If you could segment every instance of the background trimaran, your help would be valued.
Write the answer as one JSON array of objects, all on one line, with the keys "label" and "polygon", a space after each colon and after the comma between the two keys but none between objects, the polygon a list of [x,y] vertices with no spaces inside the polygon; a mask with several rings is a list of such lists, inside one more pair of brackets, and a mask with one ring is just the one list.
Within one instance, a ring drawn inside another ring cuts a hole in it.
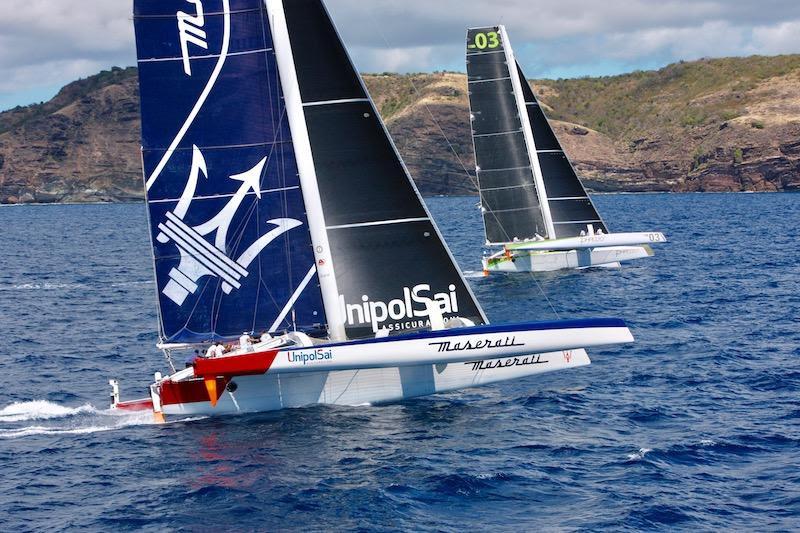
[{"label": "background trimaran", "polygon": [[619,266],[619,262],[653,255],[649,245],[666,240],[662,233],[610,233],[564,152],[541,107],[515,58],[504,26],[468,29],[467,38],[467,66],[472,130],[487,245],[503,249],[483,259],[484,272],[531,272],[595,266]]},{"label": "background trimaran", "polygon": [[242,332],[272,332],[276,337],[164,376],[157,374],[148,399],[119,403],[119,387],[113,382],[116,407],[123,409],[153,409],[156,415],[249,412],[322,403],[352,405],[391,401],[589,364],[584,347],[633,341],[622,320],[605,319],[490,326],[424,205],[330,19],[320,0],[135,0],[135,20],[142,106],[143,156],[158,291],[161,346],[167,353],[204,346],[212,341],[237,339]]}]

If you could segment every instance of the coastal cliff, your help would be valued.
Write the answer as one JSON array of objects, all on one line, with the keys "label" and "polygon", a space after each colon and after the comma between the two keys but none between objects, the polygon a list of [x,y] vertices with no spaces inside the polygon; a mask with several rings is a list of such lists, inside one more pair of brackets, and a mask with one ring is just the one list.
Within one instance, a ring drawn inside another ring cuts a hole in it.
[{"label": "coastal cliff", "polygon": [[[532,81],[566,150],[588,187],[597,192],[694,191],[800,191],[800,55],[788,56],[715,59],[674,64],[659,70],[611,77]],[[130,201],[142,198],[139,105],[136,68],[114,69],[67,85],[49,102],[0,112],[0,203]],[[466,77],[457,73],[365,75],[366,82],[422,194],[472,194],[475,190]]]}]

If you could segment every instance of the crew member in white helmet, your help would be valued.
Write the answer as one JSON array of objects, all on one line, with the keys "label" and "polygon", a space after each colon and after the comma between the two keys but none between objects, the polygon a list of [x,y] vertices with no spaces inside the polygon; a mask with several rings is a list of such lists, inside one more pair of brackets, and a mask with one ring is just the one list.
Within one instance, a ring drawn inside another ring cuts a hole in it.
[{"label": "crew member in white helmet", "polygon": [[244,351],[251,351],[252,347],[250,340],[250,336],[248,332],[243,332],[243,333],[240,337],[240,348]]}]

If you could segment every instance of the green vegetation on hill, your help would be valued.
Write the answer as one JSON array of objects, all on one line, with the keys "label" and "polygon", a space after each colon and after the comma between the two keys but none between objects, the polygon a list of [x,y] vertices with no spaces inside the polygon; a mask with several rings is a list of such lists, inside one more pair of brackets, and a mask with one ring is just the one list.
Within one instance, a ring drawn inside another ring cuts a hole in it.
[{"label": "green vegetation on hill", "polygon": [[22,126],[32,120],[49,115],[105,87],[123,82],[136,77],[138,73],[137,67],[129,67],[124,69],[119,67],[114,67],[110,69],[84,79],[80,79],[63,87],[55,97],[49,101],[28,106],[18,106],[10,110],[0,113],[0,134]]},{"label": "green vegetation on hill", "polygon": [[[800,190],[800,55],[715,59],[675,63],[659,70],[606,77],[533,81],[533,85],[562,143],[589,188],[598,191],[763,191]],[[66,85],[50,102],[0,112],[0,203],[128,200],[142,197],[138,82],[136,68],[115,68]],[[466,76],[460,73],[440,72],[429,74],[365,74],[365,82],[422,194],[462,194],[475,192],[474,168]]]},{"label": "green vegetation on hill", "polygon": [[775,57],[757,56],[741,58],[705,59],[692,62],[679,62],[655,71],[643,71],[616,76],[535,81],[535,85],[553,89],[547,92],[546,103],[554,109],[550,114],[551,118],[582,124],[618,139],[633,140],[656,129],[679,129],[729,121],[744,114],[751,99],[749,93],[764,81],[800,71],[800,55],[784,55]]}]

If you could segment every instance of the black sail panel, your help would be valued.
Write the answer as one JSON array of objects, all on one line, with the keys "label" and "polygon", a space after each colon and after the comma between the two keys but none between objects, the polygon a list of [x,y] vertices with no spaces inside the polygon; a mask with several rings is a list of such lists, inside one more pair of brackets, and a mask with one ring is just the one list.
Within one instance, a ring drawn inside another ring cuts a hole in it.
[{"label": "black sail panel", "polygon": [[534,176],[525,136],[501,33],[498,27],[468,29],[467,40],[467,67],[473,138],[487,243],[501,243],[534,238],[538,235],[548,235],[534,181]]},{"label": "black sail panel", "polygon": [[464,316],[477,324],[485,323],[485,317],[433,223],[362,82],[349,57],[321,0],[285,0],[284,10],[319,190],[342,311],[346,319],[345,330],[349,338],[373,337],[379,330],[399,331],[427,328],[429,324],[426,300],[438,300],[445,317]]},{"label": "black sail panel", "polygon": [[595,231],[599,230],[609,232],[588,195],[575,170],[564,151],[547,119],[546,115],[518,64],[516,66],[522,84],[523,94],[536,148],[551,214],[556,234],[551,238],[563,238],[579,236],[582,232],[586,233],[590,224]]}]

